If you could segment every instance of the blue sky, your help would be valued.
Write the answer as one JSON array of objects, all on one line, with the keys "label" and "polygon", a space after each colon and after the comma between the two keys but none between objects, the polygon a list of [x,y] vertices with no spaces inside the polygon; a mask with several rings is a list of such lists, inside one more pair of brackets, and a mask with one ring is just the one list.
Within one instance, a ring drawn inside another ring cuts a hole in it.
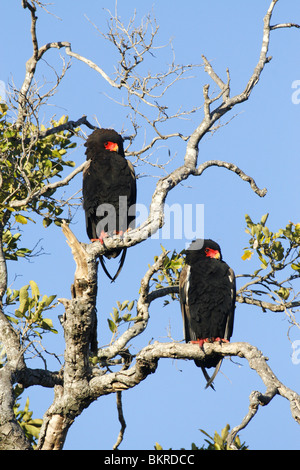
[{"label": "blue sky", "polygon": [[[215,159],[233,162],[254,178],[258,186],[268,188],[268,194],[262,200],[237,175],[220,168],[209,168],[200,178],[193,177],[172,191],[167,200],[168,204],[204,204],[204,232],[206,237],[215,239],[222,247],[223,257],[237,274],[255,271],[257,264],[253,261],[242,261],[243,248],[248,245],[244,217],[247,212],[255,222],[269,211],[268,227],[275,232],[290,221],[299,222],[299,120],[300,108],[295,81],[300,80],[299,55],[300,31],[295,29],[285,29],[272,32],[269,54],[274,58],[267,64],[260,80],[249,100],[233,110],[227,118],[235,117],[212,136],[208,136],[200,143],[199,162]],[[211,434],[222,429],[228,423],[233,427],[241,422],[248,409],[248,397],[252,390],[264,391],[264,385],[245,361],[225,359],[216,381],[216,392],[205,390],[201,371],[191,362],[162,359],[159,363],[157,372],[135,388],[122,395],[127,429],[121,449],[152,449],[156,441],[166,449],[190,448],[191,443],[202,444],[201,428]],[[263,18],[270,0],[246,2],[216,0],[209,2],[195,0],[166,2],[118,0],[118,14],[127,23],[135,8],[138,20],[153,9],[159,28],[156,45],[167,44],[171,37],[177,64],[201,64],[201,54],[205,54],[222,78],[226,79],[226,67],[230,69],[232,94],[241,92],[255,67],[261,46]],[[73,50],[99,64],[110,75],[113,71],[115,55],[86,17],[105,32],[109,16],[105,9],[114,10],[114,0],[78,2],[66,0],[48,7],[60,19],[39,10],[38,33],[39,45],[53,41],[70,41]],[[127,96],[114,94],[97,73],[73,59],[72,65],[59,89],[41,115],[46,126],[50,116],[66,114],[75,121],[85,114],[93,124],[96,118],[103,127],[131,129],[125,111],[107,98],[106,93],[118,100]],[[61,230],[53,226],[46,229],[37,224],[23,234],[23,246],[32,246],[39,240],[46,254],[35,259],[10,265],[10,281],[15,289],[34,279],[39,285],[41,293],[56,294],[60,297],[69,297],[74,274],[74,262]],[[279,380],[293,389],[300,391],[300,365],[294,365],[291,360],[292,348],[287,336],[289,324],[283,314],[263,313],[258,309],[237,304],[235,326],[232,341],[247,341],[262,350]],[[162,244],[168,249],[181,251],[187,241],[172,239],[149,240],[130,249],[122,273],[113,286],[99,271],[98,340],[101,346],[111,341],[106,319],[118,300],[137,299],[140,280]],[[20,87],[24,77],[25,63],[32,53],[29,12],[23,10],[19,2],[1,2],[0,9],[2,21],[2,35],[6,39],[0,53],[0,80]],[[299,449],[299,427],[292,419],[287,401],[277,396],[267,407],[261,408],[254,419],[239,436],[253,449]],[[95,401],[76,421],[68,433],[65,449],[111,449],[118,435],[119,427],[114,394]],[[163,308],[163,301],[157,301],[151,305],[149,328],[131,345],[131,352],[135,353],[153,339],[166,342],[169,332],[176,341],[183,338],[179,303]],[[201,106],[203,101],[202,86],[210,81],[202,68],[196,68],[191,79],[180,83],[166,98],[169,108]],[[138,179],[138,203],[148,204],[157,180],[158,170],[139,165],[135,171],[145,177]],[[279,1],[275,9],[272,23],[291,22],[300,23],[300,5],[293,0]],[[174,139],[158,147],[155,158],[166,159],[169,151],[174,158],[166,170],[170,171],[183,163],[184,144]],[[42,416],[52,400],[53,391],[37,388],[28,391],[35,418]],[[39,64],[36,77],[40,82],[56,80],[50,67],[60,67],[59,51],[53,50],[43,57],[48,61]],[[145,65],[145,69],[163,70],[172,58],[170,48],[158,49]],[[62,307],[51,313],[60,335],[47,337],[47,349],[63,353],[62,330],[56,317],[62,313]],[[202,108],[187,121],[172,122],[170,129],[191,133],[202,119]],[[72,229],[80,241],[87,242],[83,209],[79,208],[73,221]],[[67,156],[79,165],[85,158],[82,142]],[[65,191],[70,195],[81,188],[80,174]],[[300,339],[300,332],[294,328],[291,333],[292,340]],[[58,368],[56,360],[49,356],[49,367]]]}]

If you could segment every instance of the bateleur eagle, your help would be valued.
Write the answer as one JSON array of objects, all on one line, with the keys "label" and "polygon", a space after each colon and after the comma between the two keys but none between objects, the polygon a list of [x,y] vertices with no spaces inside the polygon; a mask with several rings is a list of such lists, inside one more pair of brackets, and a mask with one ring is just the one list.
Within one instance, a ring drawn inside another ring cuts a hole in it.
[{"label": "bateleur eagle", "polygon": [[[91,241],[99,240],[103,245],[105,237],[117,234],[121,235],[130,228],[134,228],[135,216],[136,192],[136,178],[133,165],[125,157],[123,146],[123,139],[114,129],[96,129],[88,138],[86,142],[86,159],[90,162],[83,172],[83,206],[85,213],[87,234]],[[103,269],[109,278],[114,281],[120,272],[124,263],[127,248],[112,251],[106,254],[106,258],[115,258],[122,252],[117,273],[112,277],[107,270],[102,255],[100,259]]]},{"label": "bateleur eagle", "polygon": [[[181,271],[179,283],[179,294],[183,321],[185,342],[198,343],[201,348],[204,342],[229,342],[233,331],[236,291],[235,273],[222,259],[220,246],[214,241],[207,239],[194,240],[186,251],[185,265]],[[202,369],[207,382],[206,387],[210,386],[214,388],[212,383],[222,363],[222,358],[210,356],[202,361],[195,360],[195,364]],[[207,373],[206,368],[216,367],[211,378]]]}]

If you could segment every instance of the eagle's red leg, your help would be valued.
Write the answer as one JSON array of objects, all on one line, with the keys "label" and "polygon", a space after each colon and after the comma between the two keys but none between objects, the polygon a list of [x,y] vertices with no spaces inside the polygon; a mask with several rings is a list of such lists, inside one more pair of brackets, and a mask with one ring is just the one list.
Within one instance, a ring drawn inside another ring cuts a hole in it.
[{"label": "eagle's red leg", "polygon": [[193,344],[198,344],[200,348],[202,348],[205,341],[206,342],[207,342],[206,339],[197,339],[199,340],[195,340],[189,341]]},{"label": "eagle's red leg", "polygon": [[196,340],[192,340],[191,343],[194,344],[199,344],[199,347],[202,348],[204,343],[220,342],[221,343],[229,343],[229,340],[223,338],[217,337],[213,338],[205,338]]},{"label": "eagle's red leg", "polygon": [[212,341],[215,342],[225,343],[229,343],[229,340],[223,338],[217,337],[216,338],[212,338]]},{"label": "eagle's red leg", "polygon": [[124,232],[123,230],[119,231],[114,230],[113,233],[113,234],[118,235],[121,237],[123,236]]},{"label": "eagle's red leg", "polygon": [[102,230],[100,234],[99,238],[93,239],[91,239],[91,242],[100,241],[101,244],[103,244],[103,242],[104,238],[108,237],[108,234]]}]

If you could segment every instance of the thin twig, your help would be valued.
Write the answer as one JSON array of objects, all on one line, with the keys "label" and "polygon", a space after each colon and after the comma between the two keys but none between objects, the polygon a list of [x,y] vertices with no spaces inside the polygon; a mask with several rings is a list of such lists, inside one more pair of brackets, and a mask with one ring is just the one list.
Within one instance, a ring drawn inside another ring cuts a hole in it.
[{"label": "thin twig", "polygon": [[116,442],[113,447],[113,451],[114,450],[118,449],[119,446],[123,440],[124,435],[126,427],[126,423],[123,412],[122,401],[122,392],[117,390],[116,395],[116,399],[118,414],[118,418],[121,425],[121,428]]}]

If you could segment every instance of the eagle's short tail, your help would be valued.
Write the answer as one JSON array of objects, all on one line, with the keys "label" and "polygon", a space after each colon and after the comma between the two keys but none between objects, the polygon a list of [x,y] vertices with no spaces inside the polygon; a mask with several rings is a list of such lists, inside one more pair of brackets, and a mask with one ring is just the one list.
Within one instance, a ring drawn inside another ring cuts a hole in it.
[{"label": "eagle's short tail", "polygon": [[122,254],[119,262],[119,266],[117,271],[115,275],[112,277],[108,271],[106,267],[105,262],[102,255],[101,257],[100,255],[100,262],[103,269],[103,270],[108,277],[111,281],[112,282],[114,282],[117,278],[120,273],[122,268],[124,264],[125,259],[127,250],[127,248],[125,248],[122,250]]},{"label": "eagle's short tail", "polygon": [[212,384],[221,366],[222,362],[223,359],[220,359],[216,366],[211,378],[204,367],[201,367],[202,371],[207,382],[205,388],[211,387],[214,391],[215,390],[214,386]]}]

